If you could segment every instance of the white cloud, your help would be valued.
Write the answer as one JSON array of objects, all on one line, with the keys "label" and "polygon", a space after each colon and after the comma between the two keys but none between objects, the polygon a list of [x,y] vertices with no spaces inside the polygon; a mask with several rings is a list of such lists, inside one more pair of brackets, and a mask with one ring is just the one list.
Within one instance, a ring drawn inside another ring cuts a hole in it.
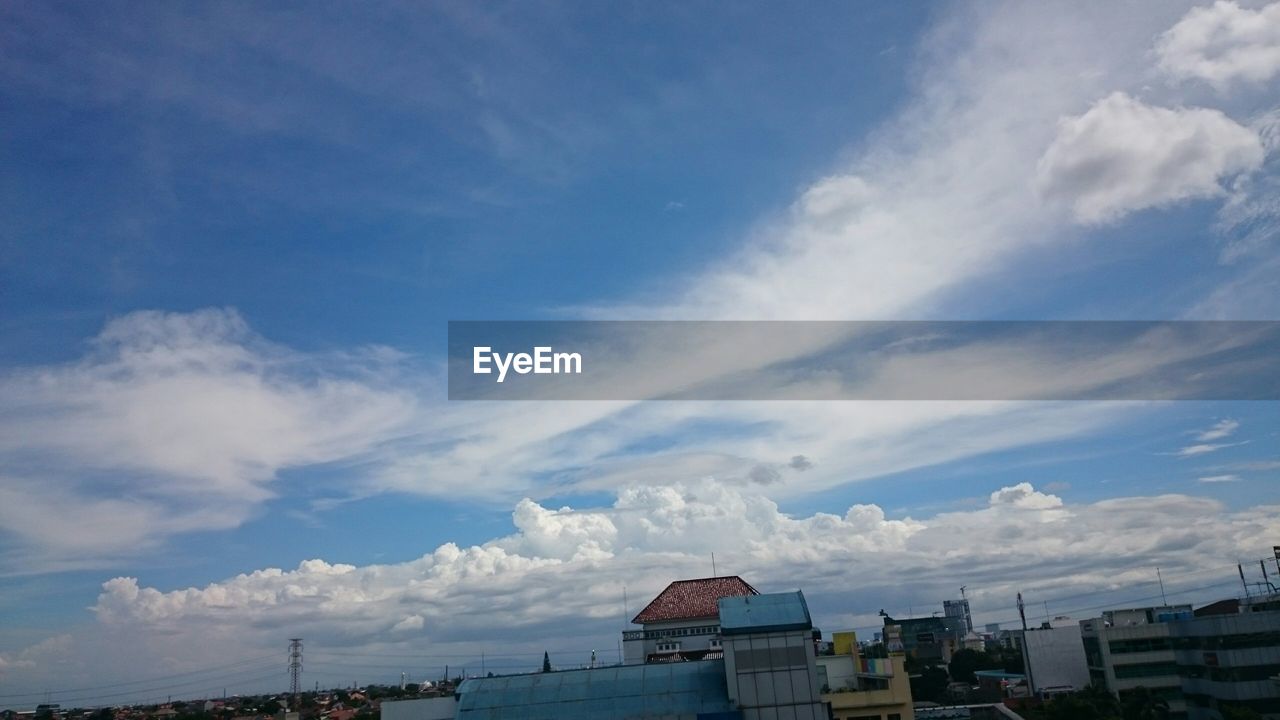
[{"label": "white cloud", "polygon": [[1043,510],[1061,507],[1063,503],[1060,497],[1038,492],[1030,483],[1024,482],[1015,486],[1003,488],[991,494],[990,504],[994,506],[1005,505],[1018,508]]},{"label": "white cloud", "polygon": [[1255,170],[1261,166],[1265,153],[1257,134],[1216,110],[1201,108],[1167,108],[1150,106],[1120,91],[1099,100],[1082,115],[1061,120],[1057,135],[1037,163],[1036,182],[1038,190],[1047,200],[1069,204],[1077,221],[1085,223],[1111,222],[1130,212],[1191,199],[1217,197],[1226,194],[1220,182],[1225,177]]},{"label": "white cloud", "polygon": [[624,586],[633,611],[672,579],[705,575],[714,551],[721,572],[741,574],[763,590],[803,586],[822,625],[870,615],[883,606],[895,612],[954,594],[959,566],[979,614],[1000,619],[1015,592],[1050,599],[1087,592],[1136,592],[1158,564],[1174,592],[1180,575],[1195,574],[1189,586],[1206,585],[1207,571],[1221,568],[1226,581],[1234,581],[1234,557],[1270,548],[1258,540],[1280,533],[1280,507],[1234,511],[1213,500],[1183,495],[1120,498],[1076,505],[1023,483],[994,490],[985,506],[922,518],[891,518],[877,505],[854,504],[843,513],[790,517],[769,499],[740,486],[700,481],[660,486],[637,485],[621,490],[612,507],[550,510],[524,500],[512,515],[519,530],[510,536],[464,549],[448,543],[412,561],[357,567],[310,560],[291,570],[264,569],[194,588],[162,591],[125,576],[106,582],[93,609],[100,622],[95,632],[109,633],[131,649],[142,643],[190,643],[199,638],[235,638],[241,655],[273,648],[290,632],[308,638],[308,669],[339,661],[324,654],[362,647],[375,659],[383,652],[454,653],[456,658],[517,652],[568,647],[564,627],[572,624],[575,647],[613,648],[621,621]]},{"label": "white cloud", "polygon": [[1227,438],[1234,434],[1240,426],[1239,422],[1233,419],[1227,418],[1221,420],[1204,430],[1195,433],[1197,442],[1182,447],[1175,454],[1180,457],[1191,457],[1207,454],[1226,448],[1245,444],[1241,442],[1229,443],[1213,442]]},{"label": "white cloud", "polygon": [[1230,436],[1240,427],[1240,423],[1233,419],[1228,418],[1219,421],[1209,428],[1197,434],[1197,439],[1204,442],[1222,439]]},{"label": "white cloud", "polygon": [[1197,79],[1205,81],[1221,90],[1238,81],[1257,83],[1266,82],[1280,72],[1280,3],[1271,3],[1256,10],[1245,8],[1230,0],[1219,0],[1211,6],[1192,8],[1182,19],[1159,38],[1156,48],[1160,69],[1176,80]]},{"label": "white cloud", "polygon": [[1225,448],[1244,444],[1242,443],[1197,443],[1180,448],[1175,455],[1182,457],[1188,457],[1206,454]]},{"label": "white cloud", "polygon": [[[245,520],[257,505],[274,495],[272,485],[280,469],[356,458],[400,430],[413,413],[417,399],[396,384],[394,352],[375,348],[350,356],[310,356],[273,345],[256,336],[233,310],[206,310],[188,314],[138,312],[113,320],[92,343],[92,351],[79,362],[11,372],[0,378],[0,459],[5,471],[0,491],[0,527],[22,540],[11,562],[88,563],[150,548],[173,533],[233,528]],[[30,520],[76,516],[75,523]]]},{"label": "white cloud", "polygon": [[1205,484],[1230,483],[1242,481],[1240,476],[1232,474],[1225,474],[1221,475],[1207,476],[1198,478],[1198,482]]}]

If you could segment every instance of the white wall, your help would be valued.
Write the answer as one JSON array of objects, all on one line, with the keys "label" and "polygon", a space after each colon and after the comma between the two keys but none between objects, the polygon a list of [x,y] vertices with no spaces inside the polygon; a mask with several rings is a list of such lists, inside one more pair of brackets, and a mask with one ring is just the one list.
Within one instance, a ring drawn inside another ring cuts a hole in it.
[{"label": "white wall", "polygon": [[1046,688],[1069,687],[1079,690],[1089,685],[1090,679],[1079,624],[1055,628],[1031,630],[1026,631],[1024,639],[1024,652],[1029,661],[1033,691],[1038,692]]}]

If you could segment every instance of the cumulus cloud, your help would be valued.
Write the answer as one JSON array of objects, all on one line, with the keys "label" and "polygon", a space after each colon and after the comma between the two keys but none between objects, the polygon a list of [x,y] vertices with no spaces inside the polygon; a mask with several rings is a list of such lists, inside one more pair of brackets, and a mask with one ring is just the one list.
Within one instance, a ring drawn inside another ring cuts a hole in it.
[{"label": "cumulus cloud", "polygon": [[1280,73],[1280,3],[1272,3],[1255,10],[1242,7],[1232,0],[1219,0],[1210,6],[1194,8],[1158,39],[1156,50],[1160,69],[1176,80],[1201,79],[1222,91],[1236,81],[1258,83],[1265,82]]},{"label": "cumulus cloud", "polygon": [[1265,155],[1258,135],[1217,110],[1202,108],[1168,108],[1151,106],[1122,92],[1115,92],[1094,103],[1084,114],[1060,120],[1057,135],[1036,164],[1036,188],[1046,200],[1066,203],[1079,223],[1099,223],[1113,221],[1132,211],[1168,205],[1179,201],[1225,195],[1221,179],[1258,169]]},{"label": "cumulus cloud", "polygon": [[1048,598],[1121,589],[1129,592],[1159,564],[1167,578],[1196,572],[1195,586],[1204,585],[1204,571],[1221,567],[1227,581],[1234,581],[1232,561],[1241,553],[1267,550],[1257,540],[1280,533],[1280,507],[1231,511],[1218,501],[1183,495],[1123,498],[1074,505],[1025,483],[994,489],[984,507],[946,512],[925,518],[890,518],[878,505],[854,504],[841,515],[822,513],[793,518],[771,500],[740,486],[701,480],[681,485],[625,487],[610,507],[552,510],[524,500],[514,510],[515,534],[465,549],[449,543],[408,562],[358,567],[311,560],[289,570],[268,568],[194,588],[162,591],[125,576],[105,582],[94,608],[102,629],[142,637],[178,633],[188,641],[192,633],[238,637],[306,635],[310,648],[432,648],[473,658],[487,646],[493,655],[514,648],[563,647],[563,624],[572,623],[581,646],[614,647],[624,591],[638,604],[676,578],[706,575],[708,553],[715,552],[722,572],[739,573],[764,590],[803,586],[821,624],[860,616],[873,625],[875,609],[949,597],[962,572],[978,613],[998,618],[1018,590]]},{"label": "cumulus cloud", "polygon": [[993,506],[1005,505],[1016,508],[1042,510],[1057,508],[1064,505],[1060,497],[1036,491],[1030,483],[1024,482],[1011,487],[1006,487],[991,494],[990,503]]}]

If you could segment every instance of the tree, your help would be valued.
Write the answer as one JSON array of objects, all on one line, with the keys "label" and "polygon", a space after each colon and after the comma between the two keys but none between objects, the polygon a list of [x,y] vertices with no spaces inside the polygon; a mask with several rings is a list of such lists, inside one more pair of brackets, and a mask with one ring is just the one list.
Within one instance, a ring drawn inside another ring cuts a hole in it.
[{"label": "tree", "polygon": [[544,651],[544,657],[542,669],[542,673],[548,673],[552,671],[552,667],[549,658],[549,653],[546,651]]},{"label": "tree", "polygon": [[1122,702],[1122,720],[1169,720],[1169,707],[1167,701],[1144,686],[1139,686],[1126,694]]},{"label": "tree", "polygon": [[1094,708],[1098,717],[1120,717],[1120,704],[1116,699],[1105,687],[1091,683],[1078,694],[1079,698]]},{"label": "tree", "polygon": [[974,674],[975,670],[999,669],[1003,666],[999,661],[986,653],[969,649],[963,649],[954,653],[948,666],[950,676],[954,681],[967,683],[971,685],[977,681]]},{"label": "tree", "polygon": [[946,671],[936,666],[926,666],[919,674],[910,676],[910,684],[912,697],[916,699],[941,703],[946,700],[946,691],[949,678]]},{"label": "tree", "polygon": [[1262,716],[1257,711],[1247,707],[1236,705],[1226,705],[1220,708],[1224,720],[1262,720]]}]

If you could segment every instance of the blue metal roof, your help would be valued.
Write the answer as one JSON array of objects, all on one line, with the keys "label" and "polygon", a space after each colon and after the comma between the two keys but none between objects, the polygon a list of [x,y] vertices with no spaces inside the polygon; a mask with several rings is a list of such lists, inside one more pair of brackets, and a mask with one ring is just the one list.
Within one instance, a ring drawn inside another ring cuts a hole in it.
[{"label": "blue metal roof", "polygon": [[592,718],[627,720],[654,717],[688,715],[711,718],[740,717],[728,698],[723,660],[622,666],[595,669],[469,679],[459,686],[458,720],[496,720],[510,718],[541,720]]},{"label": "blue metal roof", "polygon": [[719,611],[721,632],[725,635],[746,634],[744,633],[812,629],[812,621],[802,591],[720,598]]}]

